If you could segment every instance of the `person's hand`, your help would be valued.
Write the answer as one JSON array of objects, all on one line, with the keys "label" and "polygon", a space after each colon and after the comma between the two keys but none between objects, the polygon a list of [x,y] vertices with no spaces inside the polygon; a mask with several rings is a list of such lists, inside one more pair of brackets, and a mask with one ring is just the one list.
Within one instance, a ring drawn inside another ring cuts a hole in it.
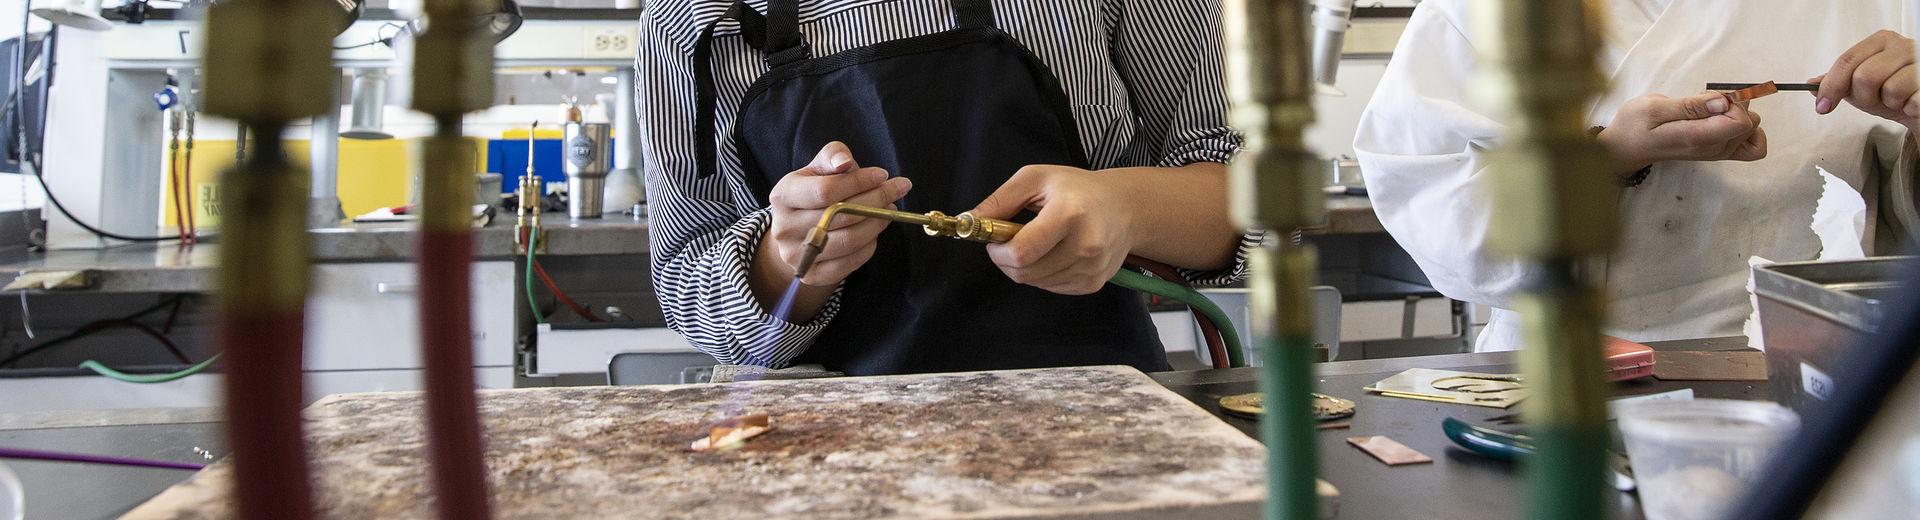
[{"label": "person's hand", "polygon": [[[771,267],[784,270],[773,275],[791,278],[806,248],[805,237],[817,224],[825,209],[835,203],[844,202],[894,209],[894,203],[911,189],[911,181],[903,177],[889,179],[886,171],[877,167],[860,168],[845,144],[836,141],[826,145],[808,165],[783,177],[770,192],[772,224],[761,245],[762,251],[775,253]],[[848,216],[835,217],[825,247],[801,283],[813,286],[831,286],[839,283],[873,256],[878,236],[889,221]]]},{"label": "person's hand", "polygon": [[1616,174],[1627,175],[1658,161],[1711,161],[1724,160],[1755,161],[1767,156],[1767,143],[1760,116],[1748,110],[1745,103],[1733,103],[1721,93],[1704,93],[1686,97],[1672,98],[1658,94],[1650,94],[1630,100],[1621,106],[1610,125],[1600,132],[1597,138],[1618,161]]},{"label": "person's hand", "polygon": [[1816,112],[1823,115],[1832,112],[1842,99],[1867,113],[1900,123],[1911,131],[1920,131],[1920,100],[1916,100],[1916,92],[1920,92],[1920,78],[1916,78],[1916,60],[1914,40],[1891,31],[1882,30],[1859,42],[1836,59],[1827,73],[1808,80],[1819,85],[1815,107]]},{"label": "person's hand", "polygon": [[1006,244],[990,244],[986,247],[993,262],[1013,281],[1065,295],[1084,295],[1099,291],[1121,266],[1134,245],[1136,227],[1121,176],[1109,176],[1069,166],[1035,165],[1023,168],[972,211],[976,216],[1006,220],[1023,210],[1037,211],[1037,216]]}]

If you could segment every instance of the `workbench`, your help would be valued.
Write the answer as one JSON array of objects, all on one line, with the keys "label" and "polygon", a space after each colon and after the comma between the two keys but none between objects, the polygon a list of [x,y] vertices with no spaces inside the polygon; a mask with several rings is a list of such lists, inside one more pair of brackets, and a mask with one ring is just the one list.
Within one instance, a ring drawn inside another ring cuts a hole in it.
[{"label": "workbench", "polygon": [[[1450,416],[1473,422],[1517,412],[1525,404],[1505,409],[1446,404],[1378,396],[1364,392],[1361,388],[1409,368],[1429,368],[1498,373],[1518,372],[1519,352],[1497,352],[1336,362],[1316,365],[1316,391],[1357,402],[1351,428],[1319,431],[1319,475],[1341,490],[1340,519],[1392,519],[1403,518],[1482,519],[1523,518],[1523,484],[1517,466],[1476,455],[1453,445],[1441,431],[1441,421]],[[1257,368],[1157,373],[1154,379],[1254,437],[1257,422],[1221,413],[1218,397],[1256,391]],[[1648,378],[1614,385],[1615,398],[1692,388],[1696,398],[1768,399],[1767,383],[1760,381],[1726,382],[1667,382]],[[1434,463],[1389,467],[1345,442],[1347,436],[1388,436],[1434,459]],[[1744,337],[1648,343],[1658,351],[1746,350]],[[1609,493],[1619,499],[1619,519],[1641,519],[1634,495]]]},{"label": "workbench", "polygon": [[[101,249],[60,250],[0,255],[0,272],[20,273],[55,270],[94,270],[96,283],[87,292],[116,293],[188,293],[211,292],[212,272],[219,246],[217,233],[196,246],[183,247],[173,242],[125,244]],[[646,255],[649,247],[647,220],[614,213],[599,219],[571,221],[562,213],[543,214],[543,256]],[[350,223],[337,227],[308,230],[313,262],[378,262],[411,261],[416,251],[417,223]],[[1328,195],[1327,202],[1328,224],[1305,231],[1311,235],[1360,235],[1385,233],[1367,196]],[[474,232],[475,259],[508,259],[515,256],[512,215],[502,213]]]},{"label": "workbench", "polygon": [[[182,246],[174,242],[125,244],[101,249],[61,250],[16,254],[0,258],[0,272],[26,273],[39,271],[90,270],[95,274],[93,287],[66,292],[130,293],[200,293],[212,291],[212,271],[218,257],[219,237],[215,235],[194,246]],[[647,221],[613,213],[601,219],[569,221],[562,212],[543,215],[542,228],[542,256],[646,255],[648,248]],[[313,261],[317,263],[387,262],[411,262],[417,252],[417,223],[388,223],[350,224],[307,231]],[[516,257],[512,215],[497,216],[487,225],[474,230],[475,259],[509,260]]]},{"label": "workbench", "polygon": [[[1476,420],[1517,411],[1451,405],[1365,395],[1361,387],[1408,368],[1442,368],[1498,372],[1516,370],[1517,353],[1503,352],[1337,362],[1316,365],[1320,392],[1355,400],[1359,407],[1351,428],[1320,431],[1320,476],[1340,488],[1339,518],[1519,518],[1522,485],[1515,467],[1454,448],[1439,430],[1440,419],[1450,416]],[[195,448],[223,457],[227,452],[216,413],[198,409],[0,415],[0,445],[185,461],[206,461]],[[29,512],[60,511],[63,518],[115,517],[190,475],[186,472],[14,461],[7,462],[26,483]],[[1218,396],[1255,391],[1255,369],[1232,369],[1157,373],[1152,379],[1219,416]],[[1615,392],[1624,397],[1692,387],[1699,398],[1762,399],[1767,391],[1764,382],[1669,382],[1642,380],[1618,385]],[[1343,442],[1346,436],[1386,435],[1434,458],[1433,464],[1388,467]],[[1743,350],[1744,337],[1652,343],[1659,350]],[[1638,518],[1637,506],[1630,495],[1620,495],[1622,518]],[[1255,422],[1223,415],[1228,423],[1252,436]]]},{"label": "workbench", "polygon": [[1326,198],[1326,224],[1302,231],[1308,235],[1353,235],[1386,233],[1385,229],[1373,207],[1369,197],[1362,195],[1330,195]]}]

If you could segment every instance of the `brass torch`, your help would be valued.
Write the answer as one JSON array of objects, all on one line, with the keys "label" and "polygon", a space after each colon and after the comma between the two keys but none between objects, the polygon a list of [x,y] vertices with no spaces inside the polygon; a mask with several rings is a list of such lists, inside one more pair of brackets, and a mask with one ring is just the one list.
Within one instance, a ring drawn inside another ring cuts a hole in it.
[{"label": "brass torch", "polygon": [[480,0],[427,0],[423,8],[430,25],[416,40],[412,107],[433,117],[436,132],[423,143],[419,267],[421,290],[419,298],[432,483],[438,516],[443,519],[487,519],[491,511],[481,429],[476,411],[475,383],[473,378],[470,304],[472,252],[471,213],[477,149],[460,131],[464,114],[491,106],[493,98],[493,39],[477,21],[486,13]]},{"label": "brass torch", "polygon": [[229,368],[224,379],[226,423],[234,461],[233,491],[237,519],[307,519],[314,514],[301,416],[304,307],[308,281],[308,252],[305,219],[309,188],[308,171],[288,160],[279,136],[290,122],[338,110],[332,104],[332,37],[346,13],[321,1],[230,0],[211,6],[206,25],[204,106],[208,112],[232,119],[253,130],[258,139],[255,151],[224,174],[222,188],[226,210],[217,276],[217,343]]},{"label": "brass torch", "polygon": [[1306,148],[1302,132],[1313,121],[1310,49],[1304,36],[1309,32],[1303,0],[1229,0],[1223,3],[1223,31],[1231,124],[1246,135],[1246,152],[1231,164],[1229,198],[1238,223],[1268,233],[1268,239],[1250,255],[1250,323],[1263,363],[1259,381],[1267,408],[1260,421],[1260,439],[1267,448],[1268,492],[1263,515],[1269,520],[1318,518],[1315,418],[1311,409],[1313,326],[1309,290],[1316,280],[1315,255],[1312,247],[1275,239],[1323,222],[1324,196],[1320,189],[1320,160]]},{"label": "brass torch", "polygon": [[964,212],[954,216],[948,216],[938,211],[917,213],[885,209],[844,202],[832,204],[826,209],[818,223],[804,238],[807,246],[800,261],[795,270],[795,278],[802,278],[810,271],[818,256],[828,244],[828,235],[833,219],[840,214],[853,215],[921,226],[927,235],[988,243],[1004,243],[1012,239],[1022,226],[1016,223],[995,219],[980,217]]},{"label": "brass torch", "polygon": [[1604,257],[1614,245],[1618,189],[1607,169],[1606,152],[1586,134],[1588,106],[1604,88],[1605,78],[1596,67],[1594,50],[1600,46],[1598,20],[1582,0],[1485,0],[1473,3],[1476,25],[1498,33],[1494,44],[1486,48],[1477,91],[1486,93],[1489,104],[1501,107],[1510,129],[1503,146],[1489,153],[1490,184],[1495,189],[1490,245],[1531,262],[1532,279],[1516,306],[1526,321],[1522,368],[1535,391],[1523,405],[1539,449],[1526,466],[1529,519],[1607,518],[1611,503],[1606,493],[1606,450],[1609,446],[1600,334],[1604,304],[1597,287],[1579,271],[1586,260]]}]

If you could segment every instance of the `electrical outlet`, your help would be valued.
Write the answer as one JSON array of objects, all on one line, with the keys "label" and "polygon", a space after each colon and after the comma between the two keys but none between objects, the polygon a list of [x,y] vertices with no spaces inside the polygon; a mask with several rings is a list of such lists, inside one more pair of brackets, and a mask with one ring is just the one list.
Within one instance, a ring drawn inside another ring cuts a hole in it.
[{"label": "electrical outlet", "polygon": [[588,29],[584,34],[584,56],[591,58],[625,58],[633,56],[635,44],[638,36],[636,28],[599,27]]}]

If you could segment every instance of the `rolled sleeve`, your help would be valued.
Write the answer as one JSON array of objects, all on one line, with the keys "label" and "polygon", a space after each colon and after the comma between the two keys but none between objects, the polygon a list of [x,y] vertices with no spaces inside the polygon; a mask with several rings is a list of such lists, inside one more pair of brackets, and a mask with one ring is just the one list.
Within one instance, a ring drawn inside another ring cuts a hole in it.
[{"label": "rolled sleeve", "polygon": [[1225,90],[1219,2],[1211,0],[1128,0],[1114,6],[1119,12],[1112,19],[1112,53],[1116,70],[1127,91],[1137,123],[1135,135],[1126,155],[1130,164],[1175,167],[1201,162],[1227,163],[1243,146],[1243,137],[1226,123],[1227,99]]},{"label": "rolled sleeve", "polygon": [[1190,285],[1197,287],[1217,287],[1229,285],[1245,279],[1249,273],[1248,258],[1254,248],[1260,247],[1268,233],[1261,231],[1247,231],[1242,236],[1235,252],[1232,265],[1225,269],[1204,271],[1184,269],[1178,269],[1181,275],[1187,279]]},{"label": "rolled sleeve", "polygon": [[[1136,136],[1126,155],[1130,164],[1178,167],[1207,162],[1227,164],[1244,148],[1244,137],[1228,125],[1219,3],[1213,0],[1130,0],[1116,3],[1112,25],[1114,63],[1131,99],[1137,123]],[[1236,282],[1246,277],[1249,252],[1263,241],[1265,233],[1249,230],[1243,234],[1231,267],[1210,271],[1180,270],[1195,286],[1220,286]]]},{"label": "rolled sleeve", "polygon": [[656,260],[654,280],[668,326],[681,334],[697,348],[723,363],[753,365],[779,368],[787,366],[808,348],[837,313],[840,305],[840,294],[838,289],[813,319],[804,323],[792,323],[775,316],[754,296],[748,281],[749,272],[762,237],[770,226],[770,212],[764,209],[746,215],[727,227],[702,237],[675,254]]}]

